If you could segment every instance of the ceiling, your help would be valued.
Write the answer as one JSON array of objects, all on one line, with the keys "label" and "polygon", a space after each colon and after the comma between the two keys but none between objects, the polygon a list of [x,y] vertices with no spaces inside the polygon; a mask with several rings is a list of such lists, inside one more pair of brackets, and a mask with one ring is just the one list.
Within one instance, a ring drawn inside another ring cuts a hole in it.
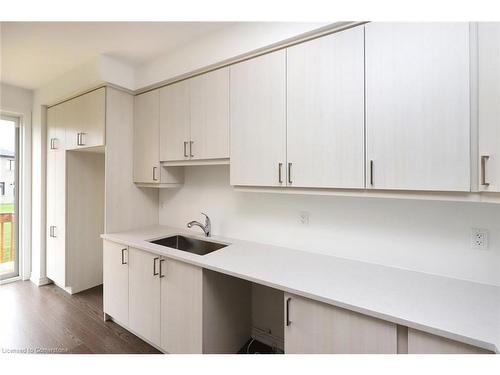
[{"label": "ceiling", "polygon": [[138,66],[149,60],[173,50],[184,44],[210,33],[232,25],[227,22],[2,22],[0,32],[1,37],[0,50],[1,67],[0,81],[28,89],[35,89],[42,86],[58,76],[99,55],[108,55],[133,66]]}]

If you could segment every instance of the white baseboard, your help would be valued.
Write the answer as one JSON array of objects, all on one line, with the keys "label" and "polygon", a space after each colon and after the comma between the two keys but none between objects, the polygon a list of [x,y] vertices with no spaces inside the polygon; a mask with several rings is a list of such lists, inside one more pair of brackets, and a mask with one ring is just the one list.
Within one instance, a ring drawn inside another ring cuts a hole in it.
[{"label": "white baseboard", "polygon": [[52,282],[49,278],[45,277],[41,277],[39,278],[35,277],[31,277],[30,280],[30,281],[34,283],[35,285],[40,286],[46,285],[52,283]]}]

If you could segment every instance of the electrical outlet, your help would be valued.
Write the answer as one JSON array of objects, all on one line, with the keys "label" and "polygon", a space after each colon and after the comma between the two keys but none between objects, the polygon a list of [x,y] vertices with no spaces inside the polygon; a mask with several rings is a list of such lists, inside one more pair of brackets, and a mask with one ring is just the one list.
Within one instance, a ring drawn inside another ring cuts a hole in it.
[{"label": "electrical outlet", "polygon": [[471,231],[471,245],[472,249],[487,250],[488,248],[488,230],[484,229],[474,228]]},{"label": "electrical outlet", "polygon": [[308,225],[309,224],[309,220],[310,216],[309,212],[305,211],[301,211],[299,214],[299,219],[300,223],[304,225]]}]

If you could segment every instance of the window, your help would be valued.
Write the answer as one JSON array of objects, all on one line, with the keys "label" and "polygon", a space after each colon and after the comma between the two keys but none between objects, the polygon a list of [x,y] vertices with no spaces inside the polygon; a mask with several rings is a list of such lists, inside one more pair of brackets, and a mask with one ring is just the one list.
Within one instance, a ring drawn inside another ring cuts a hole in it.
[{"label": "window", "polygon": [[0,195],[3,195],[1,196],[5,195],[5,182],[0,182]]}]

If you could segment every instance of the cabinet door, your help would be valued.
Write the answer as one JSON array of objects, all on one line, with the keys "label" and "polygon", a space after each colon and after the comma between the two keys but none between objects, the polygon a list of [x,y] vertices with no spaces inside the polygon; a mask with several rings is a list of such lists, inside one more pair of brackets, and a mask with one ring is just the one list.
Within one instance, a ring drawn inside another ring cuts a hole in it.
[{"label": "cabinet door", "polygon": [[190,127],[191,143],[190,147],[191,155],[191,159],[216,159],[229,157],[229,68],[223,68],[196,77],[189,80],[190,88]]},{"label": "cabinet door", "polygon": [[478,106],[479,114],[479,191],[500,192],[500,23],[496,22],[488,23],[479,22],[478,25],[478,54],[479,86],[478,84],[479,96]]},{"label": "cabinet door", "polygon": [[78,148],[78,134],[81,132],[83,120],[82,107],[82,97],[80,96],[75,98],[57,105],[63,109],[64,115],[64,125],[66,129],[66,150],[73,150]]},{"label": "cabinet door", "polygon": [[65,120],[67,107],[63,105],[58,105],[48,109],[47,115],[48,135],[47,174],[46,202],[47,208],[47,257],[46,261],[47,271],[47,276],[53,281],[61,287],[65,287],[66,282],[65,277],[66,272],[65,261],[66,257],[65,248],[65,191],[66,183],[65,178],[66,174],[65,167]]},{"label": "cabinet door", "polygon": [[128,293],[129,289],[128,262],[128,247],[108,241],[103,241],[103,310],[117,321],[128,326],[128,315],[129,301]]},{"label": "cabinet door", "polygon": [[134,149],[134,161],[133,170],[134,182],[145,183],[155,183],[159,182],[160,167],[159,162],[159,106],[160,90],[156,90],[136,96],[134,100],[134,133],[133,137]]},{"label": "cabinet door", "polygon": [[77,111],[81,117],[80,142],[79,148],[88,147],[103,146],[105,143],[105,103],[106,87],[101,88],[80,96],[80,106]]},{"label": "cabinet door", "polygon": [[202,269],[185,263],[169,259],[162,259],[161,273],[161,346],[167,353],[180,354],[202,354],[202,305],[203,301],[202,290]]},{"label": "cabinet door", "polygon": [[56,255],[57,241],[54,235],[53,228],[56,224],[55,206],[56,198],[55,190],[56,176],[56,154],[59,141],[57,138],[57,127],[60,120],[60,106],[55,106],[47,109],[47,128],[48,140],[46,183],[46,223],[47,227],[46,236],[46,259],[47,277],[53,280],[56,276]]},{"label": "cabinet door", "polygon": [[384,321],[315,301],[292,295],[285,294],[285,353],[298,354],[304,353],[309,354],[397,354],[397,329],[395,324]]},{"label": "cabinet door", "polygon": [[408,354],[483,354],[492,353],[487,350],[466,344],[420,331],[412,329],[408,329]]},{"label": "cabinet door", "polygon": [[465,23],[371,23],[365,26],[366,48],[366,116],[367,188],[383,189],[454,191],[470,191],[470,134],[469,67],[469,25]]},{"label": "cabinet door", "polygon": [[230,179],[231,185],[266,186],[279,186],[286,185],[286,110],[286,50],[281,50],[230,66],[230,92],[231,152]]},{"label": "cabinet door", "polygon": [[160,322],[160,290],[159,267],[159,256],[133,248],[129,248],[129,255],[128,259],[129,265],[129,326],[131,330],[152,343],[159,346],[160,344],[161,331]]},{"label": "cabinet door", "polygon": [[289,185],[298,187],[339,188],[364,188],[364,27],[357,27],[293,46],[287,50],[287,162],[292,164]]},{"label": "cabinet door", "polygon": [[185,80],[162,88],[160,90],[160,161],[177,161],[189,159],[190,123],[189,86],[189,81]]}]

